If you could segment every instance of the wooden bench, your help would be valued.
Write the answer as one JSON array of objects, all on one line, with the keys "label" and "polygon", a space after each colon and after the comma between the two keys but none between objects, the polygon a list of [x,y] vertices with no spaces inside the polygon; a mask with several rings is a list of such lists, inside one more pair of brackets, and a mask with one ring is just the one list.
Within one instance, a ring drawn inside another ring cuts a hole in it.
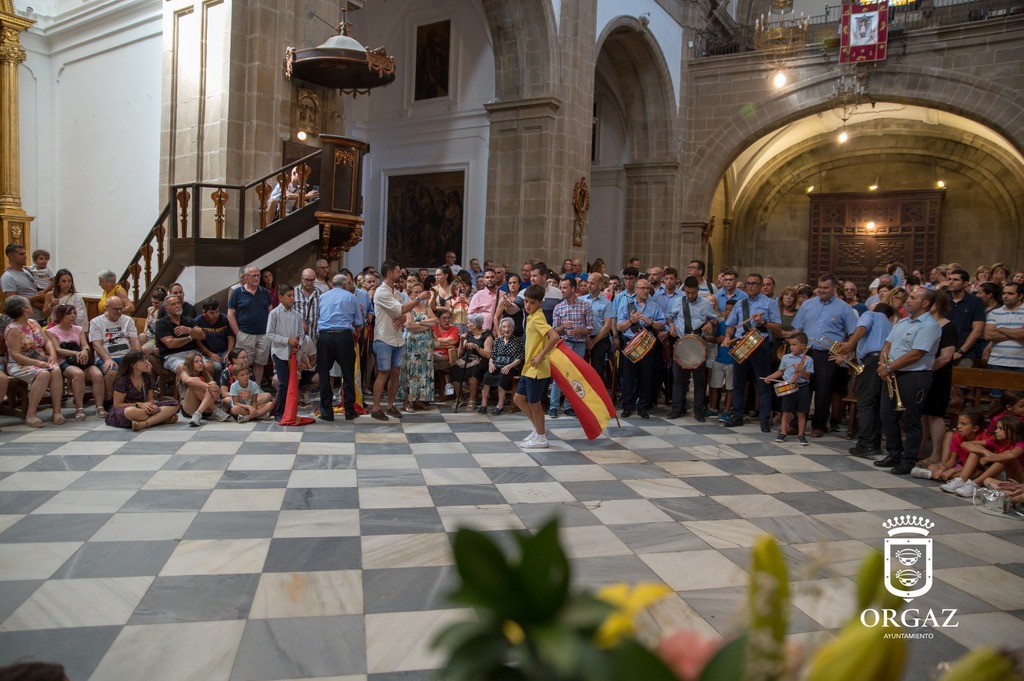
[{"label": "wooden bench", "polygon": [[963,409],[972,408],[979,409],[986,413],[995,407],[998,400],[993,398],[989,394],[991,390],[1003,390],[1024,391],[1024,372],[1019,372],[960,367],[954,367],[952,381],[953,385],[964,389],[964,404],[962,408],[950,408],[947,414],[955,418]]}]

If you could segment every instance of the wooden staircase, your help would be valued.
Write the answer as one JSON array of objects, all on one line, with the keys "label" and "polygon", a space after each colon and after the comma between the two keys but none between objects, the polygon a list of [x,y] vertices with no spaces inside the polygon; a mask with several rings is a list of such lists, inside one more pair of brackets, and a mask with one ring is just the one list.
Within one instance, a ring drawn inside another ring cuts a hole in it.
[{"label": "wooden staircase", "polygon": [[[153,289],[158,286],[168,288],[188,266],[203,267],[238,268],[250,264],[302,235],[309,235],[304,243],[318,240],[316,212],[318,200],[307,202],[301,193],[295,211],[285,214],[285,201],[279,201],[278,211],[272,214],[268,205],[274,184],[286,185],[293,167],[319,163],[320,150],[245,185],[186,183],[170,186],[168,201],[120,277],[138,310],[146,310]],[[218,290],[225,289],[238,281],[232,273]]]}]

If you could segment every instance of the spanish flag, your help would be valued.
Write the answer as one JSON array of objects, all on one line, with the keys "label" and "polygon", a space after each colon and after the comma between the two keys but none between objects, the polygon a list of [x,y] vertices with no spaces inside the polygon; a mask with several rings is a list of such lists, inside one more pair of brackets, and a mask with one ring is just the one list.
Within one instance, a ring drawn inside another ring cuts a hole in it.
[{"label": "spanish flag", "polygon": [[571,350],[563,341],[559,341],[549,356],[552,376],[559,388],[569,401],[588,439],[592,440],[599,436],[611,418],[615,417],[615,409],[607,390],[596,371],[581,357]]}]

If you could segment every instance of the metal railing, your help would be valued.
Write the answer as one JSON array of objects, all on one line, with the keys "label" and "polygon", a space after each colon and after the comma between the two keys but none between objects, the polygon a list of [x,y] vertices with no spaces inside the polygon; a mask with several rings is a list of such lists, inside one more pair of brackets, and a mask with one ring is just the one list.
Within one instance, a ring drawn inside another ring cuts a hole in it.
[{"label": "metal railing", "polygon": [[[137,307],[172,256],[174,242],[182,240],[196,242],[202,239],[214,239],[229,242],[242,241],[263,229],[272,228],[275,222],[285,216],[287,207],[286,190],[293,168],[299,166],[304,186],[309,163],[319,158],[322,151],[317,151],[244,185],[209,183],[180,183],[169,186],[169,200],[148,232],[121,277]],[[282,198],[273,206],[270,200],[275,185],[280,186]],[[295,209],[303,208],[307,202],[304,192],[298,192]]]},{"label": "metal railing", "polygon": [[[995,20],[1024,15],[1024,0],[918,0],[907,4],[889,7],[890,33],[952,25],[988,20]],[[755,51],[753,26],[741,26],[727,34],[720,25],[698,33],[696,44],[696,59]],[[842,5],[831,6],[826,5],[824,14],[809,17],[807,45],[812,46],[827,45],[833,38],[837,47],[841,20]]]}]

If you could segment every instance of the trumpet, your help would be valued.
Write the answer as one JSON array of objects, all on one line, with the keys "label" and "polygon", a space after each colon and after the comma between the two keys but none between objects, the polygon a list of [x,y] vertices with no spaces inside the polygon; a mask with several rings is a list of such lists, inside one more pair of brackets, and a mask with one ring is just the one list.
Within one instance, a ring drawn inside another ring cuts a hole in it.
[{"label": "trumpet", "polygon": [[837,358],[858,376],[863,372],[864,367],[846,355],[840,352],[839,347],[840,344],[836,341],[832,341],[824,337],[819,337],[818,342],[827,348],[828,353],[832,356]]},{"label": "trumpet", "polygon": [[[906,410],[902,402],[897,379],[895,373],[889,373],[886,380],[889,399],[895,402],[895,410],[899,412]],[[881,364],[888,364],[889,360],[888,356],[883,353],[880,357]]]}]

